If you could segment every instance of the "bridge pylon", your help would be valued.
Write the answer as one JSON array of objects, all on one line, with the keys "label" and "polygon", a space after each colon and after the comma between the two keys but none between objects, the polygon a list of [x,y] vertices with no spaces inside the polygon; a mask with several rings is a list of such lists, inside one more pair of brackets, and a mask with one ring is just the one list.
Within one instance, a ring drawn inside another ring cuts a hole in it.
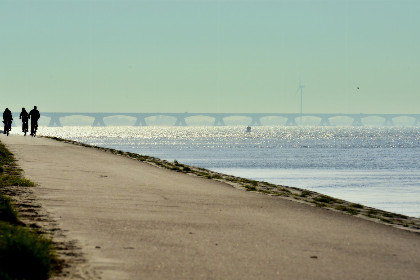
[{"label": "bridge pylon", "polygon": [[394,117],[386,117],[385,120],[384,125],[387,126],[392,126],[394,125],[393,118]]},{"label": "bridge pylon", "polygon": [[329,119],[329,117],[322,117],[321,121],[320,122],[320,126],[331,126]]},{"label": "bridge pylon", "polygon": [[295,119],[297,118],[293,117],[288,117],[287,121],[286,122],[286,126],[297,126],[296,120]]},{"label": "bridge pylon", "polygon": [[223,118],[224,117],[216,117],[214,122],[213,126],[225,126],[225,124]]},{"label": "bridge pylon", "polygon": [[361,118],[359,117],[354,117],[353,124],[353,126],[363,126],[363,123]]},{"label": "bridge pylon", "polygon": [[106,126],[106,124],[104,122],[103,117],[99,116],[95,116],[94,122],[93,122],[92,126],[97,127],[102,126]]},{"label": "bridge pylon", "polygon": [[252,117],[252,119],[250,125],[253,126],[260,126],[262,125],[259,117]]},{"label": "bridge pylon", "polygon": [[134,125],[135,126],[147,126],[147,124],[144,117],[137,117],[136,121]]},{"label": "bridge pylon", "polygon": [[52,127],[62,127],[62,125],[58,116],[52,116],[50,119],[49,125],[47,126]]},{"label": "bridge pylon", "polygon": [[186,122],[184,117],[180,116],[178,116],[176,121],[174,125],[177,126],[187,126]]}]

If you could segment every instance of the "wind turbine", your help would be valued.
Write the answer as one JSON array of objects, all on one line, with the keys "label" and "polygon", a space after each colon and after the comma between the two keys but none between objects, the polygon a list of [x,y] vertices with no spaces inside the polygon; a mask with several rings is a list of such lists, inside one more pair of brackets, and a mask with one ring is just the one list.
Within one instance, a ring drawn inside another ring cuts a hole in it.
[{"label": "wind turbine", "polygon": [[300,112],[301,120],[302,122],[302,117],[303,109],[302,111],[303,103],[303,89],[305,86],[301,84],[301,79],[299,79],[299,84],[297,89],[296,92],[297,94],[300,90]]}]

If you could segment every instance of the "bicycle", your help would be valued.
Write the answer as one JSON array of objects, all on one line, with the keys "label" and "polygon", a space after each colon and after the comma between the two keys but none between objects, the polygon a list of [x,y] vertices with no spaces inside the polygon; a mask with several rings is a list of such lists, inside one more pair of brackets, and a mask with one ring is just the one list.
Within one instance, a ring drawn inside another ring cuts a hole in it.
[{"label": "bicycle", "polygon": [[38,124],[34,124],[33,126],[31,123],[31,136],[35,137],[36,135],[37,130],[38,128]]},{"label": "bicycle", "polygon": [[27,122],[22,122],[22,132],[24,132],[24,135],[25,137],[28,131],[28,122],[26,121]]},{"label": "bicycle", "polygon": [[4,125],[4,135],[5,133],[8,137],[10,130],[11,132],[11,129],[12,121],[10,120],[6,121],[3,121]]}]

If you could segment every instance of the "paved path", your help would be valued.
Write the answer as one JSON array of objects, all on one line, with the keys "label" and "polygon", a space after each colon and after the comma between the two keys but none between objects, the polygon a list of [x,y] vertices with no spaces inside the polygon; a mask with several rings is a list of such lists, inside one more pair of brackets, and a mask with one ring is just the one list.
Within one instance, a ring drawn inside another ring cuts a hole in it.
[{"label": "paved path", "polygon": [[50,139],[0,135],[0,140],[14,153],[25,176],[39,185],[33,189],[37,199],[66,233],[67,238],[77,240],[87,261],[76,279],[91,279],[95,275],[104,279],[350,279],[420,279],[420,235],[346,215],[282,199],[235,189],[225,184],[157,168],[125,157],[98,150],[59,142]]}]

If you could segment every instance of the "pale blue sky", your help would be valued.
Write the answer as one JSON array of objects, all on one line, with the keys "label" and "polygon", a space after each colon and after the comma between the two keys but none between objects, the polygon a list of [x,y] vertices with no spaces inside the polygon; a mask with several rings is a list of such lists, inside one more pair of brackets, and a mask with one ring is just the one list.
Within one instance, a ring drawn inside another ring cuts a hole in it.
[{"label": "pale blue sky", "polygon": [[416,0],[374,1],[333,0],[329,1],[262,1],[134,1],[81,1],[0,0],[0,105],[18,111],[22,106],[31,107],[37,104],[41,111],[124,112],[299,112],[300,97],[296,92],[300,77],[305,86],[303,112],[358,113],[420,113],[420,1]]}]

